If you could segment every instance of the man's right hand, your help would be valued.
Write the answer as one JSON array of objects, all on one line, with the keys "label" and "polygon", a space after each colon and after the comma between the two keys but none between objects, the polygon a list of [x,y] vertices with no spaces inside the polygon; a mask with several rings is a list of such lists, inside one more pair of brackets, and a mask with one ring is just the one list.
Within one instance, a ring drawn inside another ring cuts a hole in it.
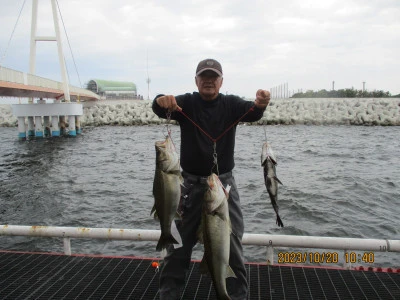
[{"label": "man's right hand", "polygon": [[156,100],[157,104],[161,107],[167,109],[171,112],[176,111],[176,110],[181,111],[182,109],[179,105],[178,107],[175,97],[172,95],[163,95],[165,96],[158,97]]}]

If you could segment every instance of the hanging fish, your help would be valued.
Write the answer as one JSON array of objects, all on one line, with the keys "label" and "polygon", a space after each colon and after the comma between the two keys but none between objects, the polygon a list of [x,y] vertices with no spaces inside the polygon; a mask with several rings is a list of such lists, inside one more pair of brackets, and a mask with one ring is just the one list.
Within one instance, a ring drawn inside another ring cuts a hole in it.
[{"label": "hanging fish", "polygon": [[283,183],[277,178],[276,173],[276,167],[277,163],[276,158],[271,148],[267,142],[264,142],[262,148],[261,161],[261,165],[264,169],[264,179],[267,190],[270,197],[271,203],[275,211],[276,215],[276,224],[280,227],[284,227],[283,223],[278,213],[279,209],[277,202],[278,200],[278,183],[281,184]]},{"label": "hanging fish", "polygon": [[218,299],[231,299],[228,294],[226,287],[226,278],[231,277],[237,277],[229,265],[231,225],[229,214],[228,202],[230,186],[224,187],[216,174],[212,173],[207,179],[207,183],[208,187],[205,193],[202,214],[201,224],[199,228],[198,235],[199,241],[204,244],[204,255],[200,265],[200,269],[201,273],[211,275],[213,283]]},{"label": "hanging fish", "polygon": [[154,206],[151,211],[160,220],[161,235],[155,250],[160,251],[165,248],[170,244],[180,244],[181,238],[175,227],[174,219],[180,218],[177,210],[181,194],[181,185],[183,181],[180,170],[180,162],[171,138],[168,135],[164,141],[158,141],[155,143],[156,155],[156,169],[153,184]]}]

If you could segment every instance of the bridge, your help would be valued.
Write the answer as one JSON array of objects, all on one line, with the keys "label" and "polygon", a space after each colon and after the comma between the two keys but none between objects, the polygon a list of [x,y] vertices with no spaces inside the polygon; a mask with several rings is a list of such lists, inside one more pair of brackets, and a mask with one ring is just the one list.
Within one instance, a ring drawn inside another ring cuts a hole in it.
[{"label": "bridge", "polygon": [[[0,96],[11,97],[26,98],[30,99],[29,104],[16,104],[12,105],[14,115],[18,117],[19,139],[26,139],[26,127],[25,120],[27,117],[28,127],[28,137],[58,136],[64,134],[66,126],[65,115],[69,117],[69,135],[73,136],[81,132],[79,118],[83,113],[82,101],[94,101],[99,100],[99,96],[91,91],[81,88],[69,85],[66,87],[64,83],[0,66]],[[46,103],[45,99],[54,99],[54,103]],[[35,98],[39,99],[35,104],[33,100]],[[66,100],[61,103],[61,99]]]},{"label": "bridge", "polygon": [[[18,135],[20,139],[26,139],[26,131],[28,131],[28,137],[60,136],[66,132],[66,115],[68,118],[68,134],[74,136],[80,133],[80,116],[83,115],[83,107],[80,101],[91,101],[98,100],[99,96],[88,90],[69,85],[61,41],[60,30],[58,22],[57,5],[56,0],[51,0],[52,11],[55,31],[55,36],[39,36],[36,34],[37,28],[38,0],[32,0],[32,14],[30,48],[30,60],[29,73],[21,72],[0,66],[0,96],[29,98],[29,104],[16,104],[12,106],[14,115],[18,118]],[[58,51],[59,62],[61,71],[62,82],[58,82],[53,80],[40,77],[35,75],[36,57],[36,42],[56,42]],[[53,103],[47,103],[47,99],[54,99]],[[34,98],[39,98],[35,104]],[[28,130],[26,130],[26,117],[27,123]]]},{"label": "bridge", "polygon": [[[31,74],[18,71],[0,66],[0,96],[15,97],[43,98],[54,99],[58,99],[64,95],[64,90],[63,83]],[[70,85],[69,88],[71,101],[92,101],[99,100],[99,96],[96,94],[86,89],[75,87]]]}]

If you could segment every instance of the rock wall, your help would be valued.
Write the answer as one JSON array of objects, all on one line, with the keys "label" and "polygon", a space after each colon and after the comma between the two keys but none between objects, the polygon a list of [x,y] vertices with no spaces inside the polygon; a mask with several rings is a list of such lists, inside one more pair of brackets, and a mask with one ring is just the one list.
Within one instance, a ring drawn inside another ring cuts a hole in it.
[{"label": "rock wall", "polygon": [[[400,126],[400,99],[396,98],[379,98],[375,99],[357,98],[345,98],[305,99],[272,99],[262,119],[254,124],[283,124],[288,125],[299,124],[322,125],[338,124],[349,125],[365,125]],[[81,119],[82,126],[98,126],[115,125],[128,126],[137,125],[160,124],[165,120],[160,120],[153,112],[151,108],[152,101],[133,101],[114,104],[110,101],[106,103],[98,102],[88,107],[84,107],[84,114]],[[0,105],[0,126],[6,127],[17,126],[17,120],[12,114],[11,105]]]}]

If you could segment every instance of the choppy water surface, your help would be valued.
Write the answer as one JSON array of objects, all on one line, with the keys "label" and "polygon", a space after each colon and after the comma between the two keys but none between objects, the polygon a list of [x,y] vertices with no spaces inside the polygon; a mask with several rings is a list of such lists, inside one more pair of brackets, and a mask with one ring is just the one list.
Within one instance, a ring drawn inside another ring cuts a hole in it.
[{"label": "choppy water surface", "polygon": [[[280,186],[279,195],[280,214],[285,227],[279,229],[275,223],[275,216],[264,185],[260,163],[261,146],[264,138],[263,126],[240,126],[237,131],[235,175],[240,193],[247,233],[255,233],[400,239],[400,149],[400,127],[326,126],[266,126],[268,138],[278,159],[277,175],[284,185]],[[84,134],[75,138],[60,138],[19,142],[17,138],[17,128],[0,128],[0,224],[72,226],[147,229],[159,229],[159,224],[149,216],[153,203],[152,185],[155,162],[154,142],[164,138],[165,126],[138,126],[120,127],[85,127]],[[121,255],[158,256],[153,242],[106,241],[93,240],[72,240],[72,251],[79,253],[97,253]],[[1,249],[8,249],[62,252],[62,241],[57,239],[14,237],[0,237]],[[374,266],[400,267],[400,257],[399,253],[386,253],[376,252]],[[266,252],[264,248],[253,246],[245,246],[246,261],[264,261]],[[172,132],[175,143],[179,146],[179,127],[173,125]],[[199,259],[202,255],[202,246],[196,246],[193,257]]]}]

